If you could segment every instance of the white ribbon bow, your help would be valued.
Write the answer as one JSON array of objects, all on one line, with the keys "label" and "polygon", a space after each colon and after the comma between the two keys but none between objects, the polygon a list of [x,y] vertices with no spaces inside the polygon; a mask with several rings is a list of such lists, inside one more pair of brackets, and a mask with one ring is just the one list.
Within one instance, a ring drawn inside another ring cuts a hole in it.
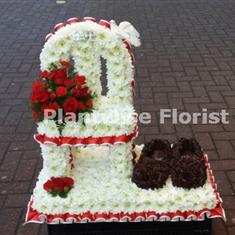
[{"label": "white ribbon bow", "polygon": [[119,37],[128,40],[133,46],[138,47],[141,45],[140,38],[139,40],[140,35],[139,33],[130,22],[124,21],[119,24],[119,27],[114,20],[111,20],[110,22],[111,30]]}]

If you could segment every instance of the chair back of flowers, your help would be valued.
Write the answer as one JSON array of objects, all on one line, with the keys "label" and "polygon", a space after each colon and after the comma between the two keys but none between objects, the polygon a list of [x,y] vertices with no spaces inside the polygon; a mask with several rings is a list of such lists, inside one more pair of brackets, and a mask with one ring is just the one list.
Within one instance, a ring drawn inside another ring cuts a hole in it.
[{"label": "chair back of flowers", "polygon": [[134,80],[133,62],[134,57],[131,51],[131,43],[136,46],[140,46],[139,34],[129,22],[122,22],[118,27],[114,21],[108,22],[104,20],[100,20],[98,24],[94,18],[89,17],[85,17],[82,21],[77,18],[70,18],[66,24],[60,23],[55,26],[55,33],[47,35],[45,44],[40,55],[41,80],[34,83],[32,101],[32,108],[35,112],[35,119],[40,119],[40,113],[46,108],[50,108],[55,109],[62,108],[64,112],[89,112],[94,107],[100,105],[102,88],[101,83],[101,58],[105,59],[107,71],[107,99],[109,104],[123,104],[132,105],[132,100]]}]

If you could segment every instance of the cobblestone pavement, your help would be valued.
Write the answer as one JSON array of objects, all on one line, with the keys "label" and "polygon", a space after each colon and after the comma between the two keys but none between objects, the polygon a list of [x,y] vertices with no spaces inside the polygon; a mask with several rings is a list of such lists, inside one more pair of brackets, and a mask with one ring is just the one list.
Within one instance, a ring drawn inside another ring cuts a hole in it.
[{"label": "cobblestone pavement", "polygon": [[[53,27],[57,23],[72,17],[94,16],[98,19],[114,19],[118,22],[128,20],[136,26],[142,35],[143,46],[136,50],[136,72],[137,86],[136,109],[140,111],[152,112],[152,124],[141,126],[138,142],[143,142],[155,137],[163,137],[173,141],[182,136],[188,137],[193,136],[197,138],[209,155],[219,188],[224,200],[224,207],[227,213],[228,220],[226,224],[219,220],[213,223],[214,235],[235,235],[235,199],[234,195],[235,187],[235,21],[235,1],[187,0],[168,1],[150,0],[91,0],[87,1],[69,0],[63,5],[58,5],[52,0],[0,0],[0,132],[0,234],[5,235],[17,234],[22,235],[45,234],[45,227],[34,224],[22,226],[25,215],[25,209],[42,164],[39,152],[39,146],[31,139],[36,127],[27,108],[26,101],[30,93],[32,81],[37,78],[39,70],[39,54],[43,44],[44,37]],[[180,111],[187,111],[191,113],[206,108],[210,111],[225,109],[230,113],[230,125],[172,125],[169,119],[165,125],[160,125],[158,120],[160,108],[176,108]]]}]

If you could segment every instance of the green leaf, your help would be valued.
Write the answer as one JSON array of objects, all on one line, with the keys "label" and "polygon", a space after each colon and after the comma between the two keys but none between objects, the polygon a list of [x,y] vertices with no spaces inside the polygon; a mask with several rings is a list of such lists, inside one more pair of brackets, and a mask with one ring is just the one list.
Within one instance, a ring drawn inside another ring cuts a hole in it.
[{"label": "green leaf", "polygon": [[56,63],[51,63],[49,66],[49,70],[57,69],[58,67]]},{"label": "green leaf", "polygon": [[58,193],[56,191],[52,190],[48,192],[52,195],[52,197],[58,196],[57,195]]},{"label": "green leaf", "polygon": [[63,192],[59,192],[58,195],[62,198],[66,198],[68,193],[65,191],[61,191]]}]

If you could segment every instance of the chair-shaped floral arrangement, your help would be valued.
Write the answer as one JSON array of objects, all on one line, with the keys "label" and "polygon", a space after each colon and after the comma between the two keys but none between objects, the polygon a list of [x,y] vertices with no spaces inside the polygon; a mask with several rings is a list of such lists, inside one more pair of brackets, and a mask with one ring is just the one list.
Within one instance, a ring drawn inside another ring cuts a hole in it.
[{"label": "chair-shaped floral arrangement", "polygon": [[[31,100],[31,107],[33,111],[33,118],[38,121],[38,132],[34,137],[36,141],[40,143],[44,162],[43,169],[45,181],[43,188],[54,196],[66,197],[73,186],[75,180],[69,177],[74,167],[73,160],[79,148],[95,146],[109,146],[108,150],[112,162],[110,170],[120,175],[131,175],[132,169],[131,157],[132,141],[137,134],[137,118],[134,111],[133,102],[134,77],[133,64],[134,57],[131,51],[131,43],[136,46],[140,45],[138,31],[128,22],[122,22],[118,27],[114,21],[109,22],[102,20],[98,23],[92,17],[85,17],[82,21],[77,18],[70,18],[66,24],[60,23],[55,26],[55,33],[47,35],[45,44],[40,56],[41,66],[40,80],[34,82]],[[101,58],[106,61],[107,74],[107,96],[102,96],[101,75],[102,71]],[[119,167],[121,161],[123,169]]]},{"label": "chair-shaped floral arrangement", "polygon": [[[28,207],[26,218],[28,222],[66,223],[81,222],[156,221],[170,221],[203,219],[206,214],[212,217],[224,217],[220,196],[216,191],[216,187],[207,157],[203,155],[195,141],[183,139],[172,147],[168,141],[157,139],[145,144],[143,150],[141,146],[136,146],[133,150],[133,140],[137,135],[137,117],[133,105],[134,79],[133,55],[131,51],[131,45],[140,46],[139,34],[129,22],[121,22],[118,27],[114,21],[100,20],[97,24],[95,18],[86,17],[81,20],[74,18],[69,19],[66,24],[60,23],[55,26],[55,33],[47,35],[45,44],[40,56],[41,66],[40,79],[33,83],[33,89],[30,106],[33,111],[33,117],[38,123],[38,132],[34,137],[41,147],[43,162],[43,167],[39,175],[38,180]],[[102,71],[102,58],[106,61],[107,95],[102,95],[101,77]]]}]

